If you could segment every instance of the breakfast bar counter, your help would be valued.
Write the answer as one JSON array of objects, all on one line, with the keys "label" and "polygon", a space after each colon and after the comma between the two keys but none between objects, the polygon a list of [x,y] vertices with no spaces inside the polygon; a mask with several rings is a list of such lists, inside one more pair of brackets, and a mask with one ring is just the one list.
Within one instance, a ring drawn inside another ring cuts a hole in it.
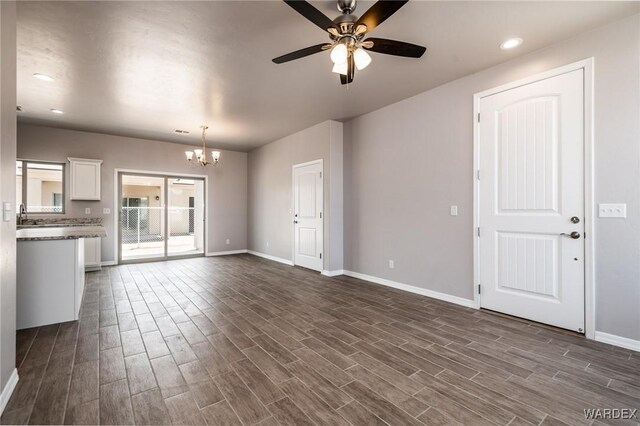
[{"label": "breakfast bar counter", "polygon": [[17,329],[22,329],[75,320],[79,319],[79,312],[84,289],[85,269],[85,257],[84,250],[85,238],[106,237],[106,229],[100,225],[90,225],[88,226],[44,226],[24,227],[17,230]]},{"label": "breakfast bar counter", "polygon": [[18,241],[31,241],[54,240],[60,240],[86,238],[91,238],[106,237],[106,231],[103,225],[92,225],[86,226],[79,225],[75,226],[45,226],[23,227],[17,230],[16,236]]}]

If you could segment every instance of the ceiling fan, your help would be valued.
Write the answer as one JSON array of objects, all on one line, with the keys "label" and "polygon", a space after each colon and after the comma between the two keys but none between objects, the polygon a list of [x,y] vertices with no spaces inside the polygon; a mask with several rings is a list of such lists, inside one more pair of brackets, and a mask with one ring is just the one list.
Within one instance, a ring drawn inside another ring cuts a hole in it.
[{"label": "ceiling fan", "polygon": [[273,59],[273,63],[280,64],[324,51],[331,50],[331,58],[334,64],[332,71],[340,75],[341,84],[352,83],[356,69],[363,70],[372,60],[366,51],[405,57],[419,58],[426,52],[426,47],[400,41],[370,37],[365,39],[366,35],[400,9],[409,0],[379,0],[359,18],[353,15],[356,7],[357,0],[337,0],[337,8],[342,14],[333,21],[309,3],[302,0],[284,0],[284,2],[310,21],[328,33],[331,41],[327,43],[323,43],[292,52]]}]

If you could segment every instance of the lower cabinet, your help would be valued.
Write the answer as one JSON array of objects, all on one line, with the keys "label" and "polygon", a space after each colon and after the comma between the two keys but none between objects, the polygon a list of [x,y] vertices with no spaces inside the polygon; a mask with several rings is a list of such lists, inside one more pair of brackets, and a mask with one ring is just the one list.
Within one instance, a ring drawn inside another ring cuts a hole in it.
[{"label": "lower cabinet", "polygon": [[17,314],[17,330],[70,321],[78,320],[85,282],[84,265],[84,238],[74,239],[17,241],[17,277],[16,294]]},{"label": "lower cabinet", "polygon": [[101,238],[85,238],[85,248],[84,252],[85,262],[85,270],[90,271],[101,270]]}]

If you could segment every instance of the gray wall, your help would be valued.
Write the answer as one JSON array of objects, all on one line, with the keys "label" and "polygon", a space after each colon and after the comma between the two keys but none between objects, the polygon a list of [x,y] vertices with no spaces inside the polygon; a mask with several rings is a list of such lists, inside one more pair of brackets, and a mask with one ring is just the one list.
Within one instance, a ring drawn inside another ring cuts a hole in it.
[{"label": "gray wall", "polygon": [[[475,93],[531,75],[593,56],[595,60],[595,203],[628,203],[628,219],[595,219],[597,330],[633,339],[640,339],[640,69],[640,14],[624,20],[441,86],[345,123],[345,269],[371,275],[469,299],[473,298],[473,148],[472,97]],[[459,217],[449,216],[449,205],[459,205]],[[387,269],[387,259],[395,259],[395,270]]]},{"label": "gray wall", "polygon": [[[207,190],[209,230],[207,237],[209,253],[233,250],[247,249],[246,217],[247,205],[247,153],[222,151],[219,166],[191,167],[186,161],[184,151],[190,148],[186,145],[131,138],[23,124],[18,124],[18,158],[65,162],[68,156],[103,160],[101,182],[102,188],[101,201],[70,201],[68,192],[69,172],[66,166],[67,192],[65,196],[67,217],[102,217],[108,234],[102,241],[102,261],[114,261],[114,238],[116,234],[113,223],[117,211],[114,207],[114,169],[131,169],[181,174],[208,174],[208,186]],[[101,210],[105,207],[111,208],[111,214],[103,215]],[[91,208],[91,216],[84,215],[85,206]],[[230,244],[226,245],[226,239],[230,239]]]},{"label": "gray wall", "polygon": [[326,121],[317,125],[258,148],[249,152],[248,161],[249,176],[248,181],[248,236],[248,248],[254,251],[289,260],[293,260],[293,234],[292,165],[323,158],[324,210],[324,270],[342,269],[342,166],[342,122]]},{"label": "gray wall", "polygon": [[[0,5],[0,50],[2,54],[0,61],[0,206],[5,202],[10,202],[15,212],[15,169],[16,147],[16,2],[2,1]],[[0,214],[0,393],[4,388],[15,367],[16,303],[16,244],[15,221],[3,222]]]}]

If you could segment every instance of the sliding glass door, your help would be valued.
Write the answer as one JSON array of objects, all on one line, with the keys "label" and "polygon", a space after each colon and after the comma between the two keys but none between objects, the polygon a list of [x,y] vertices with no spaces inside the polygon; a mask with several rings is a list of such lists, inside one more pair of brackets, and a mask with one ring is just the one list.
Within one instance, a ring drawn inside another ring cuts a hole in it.
[{"label": "sliding glass door", "polygon": [[204,181],[184,178],[168,178],[168,237],[167,252],[168,256],[195,254],[203,254],[204,244]]},{"label": "sliding glass door", "polygon": [[160,260],[180,256],[192,256],[204,254],[205,227],[205,179],[198,179],[164,175],[150,175],[127,173],[120,173],[118,177],[118,189],[120,196],[119,245],[119,262],[132,262],[144,260]]}]

